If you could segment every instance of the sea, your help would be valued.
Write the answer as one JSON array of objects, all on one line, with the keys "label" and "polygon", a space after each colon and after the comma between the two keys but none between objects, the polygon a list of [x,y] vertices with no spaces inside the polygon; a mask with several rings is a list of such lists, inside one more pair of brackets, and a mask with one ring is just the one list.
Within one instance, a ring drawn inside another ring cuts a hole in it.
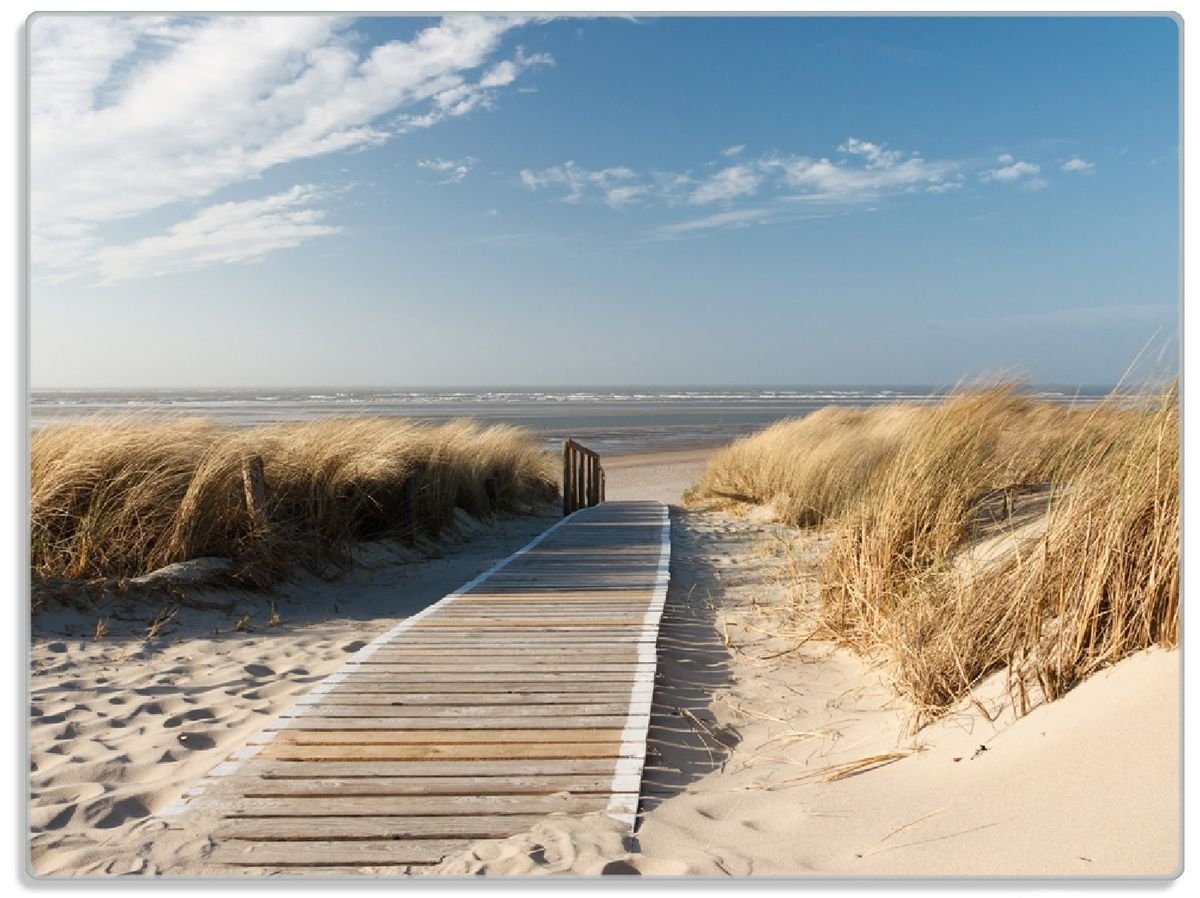
[{"label": "sea", "polygon": [[[510,424],[530,429],[550,448],[571,437],[603,454],[620,454],[710,448],[749,434],[780,420],[804,416],[823,406],[863,407],[896,402],[932,403],[943,397],[948,388],[909,386],[798,387],[722,388],[479,388],[431,389],[351,388],[111,390],[34,390],[31,397],[29,421],[32,430],[98,415],[178,416],[199,417],[237,426],[360,415],[415,418],[435,422],[467,417],[488,424]],[[1095,402],[1110,392],[1110,387],[1072,387],[1040,385],[1021,388],[1040,398],[1074,404]]]}]

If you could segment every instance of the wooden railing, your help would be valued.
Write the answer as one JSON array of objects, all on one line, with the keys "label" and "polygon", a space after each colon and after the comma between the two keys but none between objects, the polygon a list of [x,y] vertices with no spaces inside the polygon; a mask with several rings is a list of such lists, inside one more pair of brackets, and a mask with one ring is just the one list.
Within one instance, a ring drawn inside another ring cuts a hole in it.
[{"label": "wooden railing", "polygon": [[605,473],[598,454],[568,438],[563,445],[563,514],[568,515],[579,509],[593,506],[605,501]]}]

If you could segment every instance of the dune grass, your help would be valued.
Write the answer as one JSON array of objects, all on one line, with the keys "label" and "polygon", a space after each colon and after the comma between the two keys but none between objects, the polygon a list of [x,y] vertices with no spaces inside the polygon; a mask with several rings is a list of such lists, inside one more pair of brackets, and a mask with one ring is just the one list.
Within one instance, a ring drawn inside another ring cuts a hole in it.
[{"label": "dune grass", "polygon": [[[182,419],[150,420],[138,418],[98,419],[40,429],[31,440],[31,505],[32,567],[34,578],[132,578],[174,562],[205,556],[230,556],[257,581],[268,582],[298,563],[316,571],[347,562],[349,549],[356,541],[386,536],[410,540],[438,535],[460,508],[477,517],[522,510],[553,499],[557,493],[553,461],[527,432],[504,426],[484,427],[468,421],[431,425],[389,418],[330,419],[303,423],[282,423],[241,429]],[[256,520],[246,496],[242,469],[253,458],[262,458],[265,487],[265,515]]]},{"label": "dune grass", "polygon": [[[826,526],[834,536],[820,572],[820,623],[835,639],[887,662],[898,688],[929,716],[957,700],[983,677],[1008,665],[1021,703],[1034,683],[1051,700],[1097,669],[1150,645],[1175,645],[1178,638],[1179,470],[1179,411],[1174,388],[1153,396],[1115,396],[1093,407],[1070,407],[1022,396],[1011,383],[962,390],[933,405],[898,404],[862,410],[826,409],[803,419],[779,423],[716,454],[688,501],[771,505],[777,518],[798,526]],[[986,563],[975,562],[968,550],[985,536],[1017,532],[1022,521],[1013,511],[1040,500],[1038,524]]]}]

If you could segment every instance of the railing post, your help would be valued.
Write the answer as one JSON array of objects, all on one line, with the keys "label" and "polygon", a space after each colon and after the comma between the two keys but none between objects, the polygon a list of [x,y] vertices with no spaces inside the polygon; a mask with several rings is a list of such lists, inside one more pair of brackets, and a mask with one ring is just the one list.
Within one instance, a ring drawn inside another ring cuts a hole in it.
[{"label": "railing post", "polygon": [[563,444],[563,481],[562,485],[563,501],[563,515],[567,516],[573,511],[571,507],[573,496],[572,474],[573,470],[571,460],[570,441],[566,440]]}]

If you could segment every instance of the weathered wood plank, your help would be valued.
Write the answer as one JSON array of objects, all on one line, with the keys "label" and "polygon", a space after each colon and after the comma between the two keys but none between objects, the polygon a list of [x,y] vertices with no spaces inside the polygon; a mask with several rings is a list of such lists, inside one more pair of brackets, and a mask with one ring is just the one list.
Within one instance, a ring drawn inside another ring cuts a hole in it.
[{"label": "weathered wood plank", "polygon": [[[439,671],[386,671],[374,672],[356,669],[348,672],[340,682],[347,684],[374,683],[430,685],[437,683],[491,683],[496,678],[486,671],[472,672],[465,670],[461,672]],[[619,684],[632,684],[637,671],[631,669],[626,671],[599,672],[583,671],[546,671],[536,674],[544,683],[559,685],[566,683],[607,683],[615,687]],[[515,679],[505,684],[509,686],[521,686]]]},{"label": "weathered wood plank", "polygon": [[325,818],[360,817],[456,817],[486,815],[573,813],[589,813],[604,810],[610,802],[610,795],[570,795],[566,793],[552,793],[543,795],[395,796],[322,796],[275,798],[244,798],[238,801],[230,814],[230,818],[279,817],[299,817],[313,819],[313,829],[320,829]]},{"label": "weathered wood plank", "polygon": [[[621,728],[531,729],[448,729],[442,721],[433,721],[437,728],[375,732],[353,729],[310,732],[306,730],[293,728],[278,730],[273,744],[314,745],[350,744],[361,745],[434,745],[438,746],[523,743],[532,742],[536,744],[555,743],[612,742],[620,741]],[[343,721],[334,721],[336,725],[346,726]]]},{"label": "weathered wood plank", "polygon": [[630,693],[629,683],[609,684],[593,681],[569,681],[556,678],[537,683],[487,680],[482,682],[478,680],[462,682],[451,681],[444,678],[432,678],[423,683],[389,684],[387,680],[367,681],[341,681],[325,695],[358,694],[393,694],[404,685],[420,689],[420,694],[448,693],[472,694],[489,693],[500,695],[573,693],[594,694]]},{"label": "weathered wood plank", "polygon": [[611,794],[613,782],[612,775],[561,775],[521,776],[500,776],[383,777],[278,779],[264,778],[245,788],[244,796],[248,798],[327,796],[539,795],[563,792],[573,794]]},{"label": "weathered wood plank", "polygon": [[459,672],[474,674],[484,670],[492,674],[527,674],[531,672],[539,676],[561,672],[565,674],[579,670],[624,672],[633,667],[646,667],[653,670],[654,661],[634,658],[623,661],[599,661],[560,659],[543,659],[538,663],[523,663],[519,660],[490,660],[479,658],[465,658],[458,660],[438,661],[430,659],[411,658],[406,661],[390,660],[386,658],[370,658],[360,661],[354,661],[347,666],[347,671],[389,671],[437,674]]},{"label": "weathered wood plank", "polygon": [[231,818],[221,822],[214,833],[218,839],[268,841],[319,842],[334,840],[368,840],[416,838],[420,839],[453,838],[468,840],[507,837],[527,830],[545,817],[541,814],[521,815],[502,815],[455,817],[369,817],[323,818],[317,825],[309,818]]},{"label": "weathered wood plank", "polygon": [[426,692],[365,691],[349,688],[335,689],[316,697],[311,705],[307,699],[294,705],[294,709],[312,708],[320,698],[320,704],[332,706],[347,705],[393,706],[400,709],[415,709],[419,707],[430,707],[452,711],[458,708],[479,708],[490,711],[496,705],[537,708],[543,706],[616,703],[623,703],[629,700],[629,689],[598,690],[589,688],[552,692],[512,691],[480,691]]},{"label": "weathered wood plank", "polygon": [[358,744],[336,745],[301,745],[273,742],[265,745],[259,756],[270,759],[304,761],[384,761],[454,759],[469,760],[512,760],[614,758],[622,756],[622,745],[617,742],[583,742],[542,744],[514,743],[463,745],[370,745]]},{"label": "weathered wood plank", "polygon": [[284,718],[269,728],[281,734],[303,732],[353,731],[361,737],[367,737],[371,731],[402,732],[432,732],[477,733],[481,739],[505,741],[499,734],[514,732],[514,728],[523,727],[526,733],[546,734],[572,727],[581,733],[615,733],[618,738],[622,727],[629,723],[628,714],[596,715],[560,715],[540,717],[534,715],[505,717],[474,716],[448,717],[416,717],[368,716],[360,717],[309,715]]},{"label": "weathered wood plank", "polygon": [[612,701],[604,704],[588,703],[530,703],[446,706],[435,704],[396,706],[392,704],[341,704],[325,703],[304,706],[284,713],[281,717],[286,720],[302,717],[368,719],[391,718],[411,718],[431,720],[446,719],[452,720],[481,718],[512,719],[559,717],[566,715],[581,717],[614,717],[623,719],[629,708],[616,696]]},{"label": "weathered wood plank", "polygon": [[320,762],[292,761],[264,758],[247,763],[243,769],[246,776],[268,779],[283,779],[383,777],[402,779],[410,777],[488,777],[597,775],[612,777],[616,768],[616,758],[522,759],[496,759],[478,761],[467,759],[445,760],[369,761],[324,761]]}]

